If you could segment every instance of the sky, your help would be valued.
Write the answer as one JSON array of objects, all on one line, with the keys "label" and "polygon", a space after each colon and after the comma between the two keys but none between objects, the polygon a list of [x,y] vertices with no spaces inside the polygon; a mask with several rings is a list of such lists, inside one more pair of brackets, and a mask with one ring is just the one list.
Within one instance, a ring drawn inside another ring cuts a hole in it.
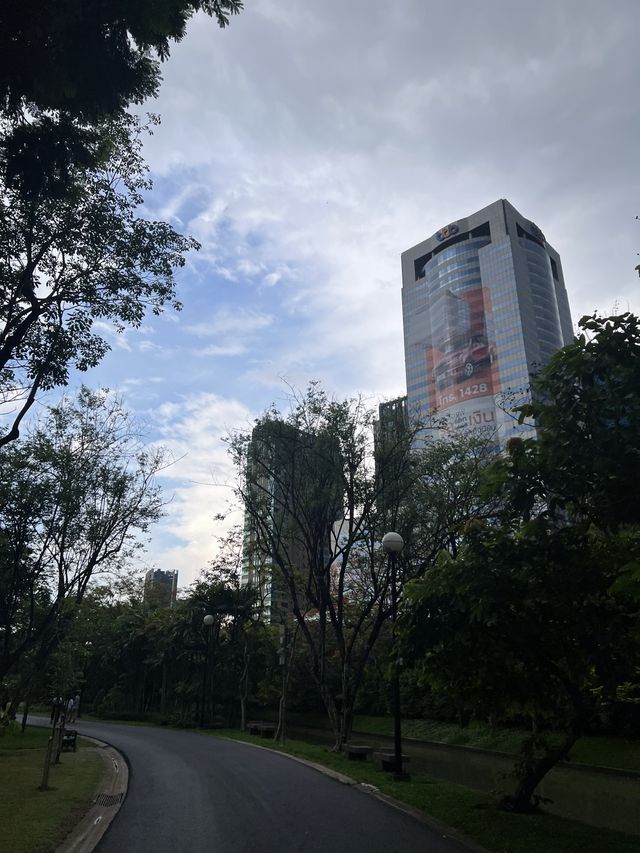
[{"label": "sky", "polygon": [[196,237],[203,246],[176,275],[183,311],[148,319],[140,329],[119,335],[103,329],[113,348],[100,367],[80,378],[92,386],[116,389],[147,428],[150,441],[166,445],[176,462],[161,474],[168,502],[140,568],[178,569],[180,587],[190,585],[216,552],[216,537],[241,517],[237,509],[222,523],[213,517],[234,507],[234,472],[222,437],[250,425],[273,401],[286,408],[288,391],[318,379],[336,396],[364,395],[373,405],[405,393],[401,300],[400,254],[446,225],[504,197],[541,228],[561,256],[573,319],[594,311],[639,310],[640,212],[638,156],[639,6],[636,0],[537,0],[458,0],[450,5],[429,0],[246,0],[244,11],[223,31],[206,17],[196,16],[164,67],[160,97],[144,106],[163,118],[144,148],[155,187],[145,200],[145,213]]}]

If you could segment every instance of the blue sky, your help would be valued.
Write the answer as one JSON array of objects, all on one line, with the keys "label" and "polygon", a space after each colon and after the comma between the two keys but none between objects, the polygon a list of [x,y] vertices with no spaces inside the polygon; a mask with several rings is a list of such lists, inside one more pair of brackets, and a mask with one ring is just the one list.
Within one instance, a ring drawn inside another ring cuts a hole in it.
[{"label": "blue sky", "polygon": [[146,564],[180,571],[180,585],[189,584],[212,555],[220,528],[211,519],[230,501],[233,476],[221,437],[231,429],[246,427],[273,401],[284,402],[288,383],[298,388],[317,378],[338,395],[364,394],[373,402],[404,393],[400,253],[445,225],[503,196],[539,225],[561,255],[574,320],[591,310],[640,310],[636,254],[640,249],[637,100],[639,7],[635,0],[527,3],[510,0],[460,0],[455,4],[402,0],[392,4],[369,0],[247,0],[245,11],[222,32],[207,18],[197,17],[165,66],[160,98],[146,106],[163,117],[145,151],[155,184],[145,203],[149,213],[200,239],[202,248],[177,275],[183,312],[149,319],[140,330],[110,336],[113,352],[84,381],[121,390],[128,405],[146,422],[152,440],[167,444],[178,462],[162,476],[171,504],[150,545]]}]

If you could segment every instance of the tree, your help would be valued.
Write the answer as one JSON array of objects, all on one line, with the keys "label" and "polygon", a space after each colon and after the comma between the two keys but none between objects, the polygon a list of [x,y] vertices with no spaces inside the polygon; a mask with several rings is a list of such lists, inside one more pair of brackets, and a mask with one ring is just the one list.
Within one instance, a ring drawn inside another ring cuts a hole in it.
[{"label": "tree", "polygon": [[[640,393],[640,319],[629,311],[617,316],[601,317],[595,315],[582,317],[578,324],[581,331],[573,343],[556,353],[534,382],[533,402],[519,408],[521,422],[526,417],[535,419],[539,435],[538,442],[527,441],[513,457],[513,484],[519,487],[518,506],[526,512],[533,512],[537,501],[542,500],[547,511],[587,520],[603,531],[614,531],[624,524],[640,524]],[[539,469],[536,477],[530,474],[530,468]]]},{"label": "tree", "polygon": [[445,422],[441,427],[437,438],[431,439],[413,452],[414,472],[412,486],[402,503],[403,528],[407,531],[404,554],[410,576],[419,577],[432,565],[440,551],[445,550],[455,556],[469,524],[494,517],[498,504],[497,497],[481,488],[488,467],[496,460],[495,436],[449,431]]},{"label": "tree", "polygon": [[[191,606],[201,608],[203,613],[210,612],[217,620],[224,619],[226,640],[224,675],[233,682],[229,687],[228,694],[238,700],[240,713],[240,730],[245,731],[252,681],[256,680],[255,662],[272,639],[264,622],[260,617],[264,602],[259,599],[260,590],[252,586],[244,587],[240,585],[243,550],[243,532],[241,526],[232,526],[223,537],[219,537],[216,556],[201,573],[189,599]],[[216,635],[220,637],[220,621],[215,627]],[[218,592],[218,600],[211,600],[214,592]],[[230,705],[227,717],[231,720],[232,714]]]},{"label": "tree", "polygon": [[[92,584],[79,605],[74,607],[74,619],[68,625],[58,653],[52,657],[56,675],[64,675],[59,663],[63,659],[68,663],[67,682],[75,684],[74,690],[82,689],[82,705],[108,717],[135,719],[151,719],[164,725],[231,724],[237,717],[237,705],[240,700],[240,717],[247,700],[244,689],[269,677],[269,662],[275,660],[275,645],[267,627],[255,619],[253,590],[238,587],[236,572],[239,544],[235,528],[224,538],[220,552],[187,593],[179,596],[172,607],[159,606],[157,601],[143,593],[143,583],[139,577],[121,573],[105,582]],[[203,618],[208,613],[214,618],[211,625],[203,625]],[[52,680],[51,689],[60,689],[60,681]]]},{"label": "tree", "polygon": [[114,0],[106,3],[99,0],[63,0],[54,4],[37,0],[6,0],[0,9],[0,105],[6,112],[15,113],[23,110],[58,111],[91,119],[112,115],[128,106],[156,96],[161,79],[159,62],[168,59],[171,41],[178,42],[184,37],[188,21],[195,12],[201,11],[215,18],[220,27],[227,27],[231,17],[243,9],[241,0]]},{"label": "tree", "polygon": [[0,400],[7,429],[0,429],[0,446],[18,437],[20,423],[39,391],[65,384],[70,365],[84,371],[99,362],[109,346],[95,331],[94,322],[100,318],[119,329],[139,325],[146,309],[160,311],[165,304],[176,304],[171,270],[184,263],[184,253],[198,244],[177,234],[167,225],[134,216],[143,190],[150,189],[141,157],[139,126],[126,110],[129,105],[156,96],[161,79],[160,63],[168,58],[171,43],[183,38],[189,18],[198,10],[214,17],[221,28],[242,9],[242,0],[76,0],[46,3],[39,0],[7,0],[0,9],[0,376]]},{"label": "tree", "polygon": [[35,186],[48,192],[52,186],[59,197],[68,190],[69,172],[80,166],[96,166],[95,146],[100,143],[104,122],[125,120],[127,106],[156,96],[161,79],[159,63],[169,57],[171,42],[183,39],[189,18],[198,10],[213,16],[222,28],[243,8],[241,0],[119,0],[65,0],[47,4],[39,0],[7,0],[0,9],[0,115],[3,119],[0,146],[9,174],[16,178],[23,190]]},{"label": "tree", "polygon": [[[300,642],[306,645],[311,672],[334,731],[336,750],[350,737],[355,700],[371,650],[391,614],[388,565],[379,545],[382,536],[399,517],[397,502],[411,483],[410,436],[402,434],[393,442],[373,443],[373,415],[359,399],[339,401],[330,398],[314,383],[301,398],[294,398],[288,417],[273,409],[257,422],[252,434],[235,435],[229,445],[242,479],[237,492],[244,503],[246,518],[245,560],[253,573],[253,584],[271,591],[270,619],[287,625],[292,618],[297,625]],[[389,469],[404,489],[389,489]]]},{"label": "tree", "polygon": [[[494,520],[472,519],[457,554],[441,554],[435,567],[408,588],[407,651],[417,663],[426,682],[473,713],[507,719],[528,716],[535,720],[537,731],[523,743],[516,791],[503,799],[504,807],[527,811],[543,776],[566,755],[577,738],[601,715],[608,713],[637,672],[640,656],[638,569],[640,562],[640,527],[638,481],[640,458],[640,329],[637,318],[627,313],[614,318],[582,317],[582,334],[550,360],[533,384],[533,402],[519,407],[520,418],[535,418],[538,440],[511,439],[507,454],[488,468],[485,489],[499,504]],[[563,733],[556,738],[544,732],[544,727]]]},{"label": "tree", "polygon": [[632,547],[636,561],[640,556],[640,536],[623,543],[612,553],[610,541],[574,528],[554,529],[545,519],[537,519],[515,530],[481,527],[474,530],[456,558],[443,553],[432,570],[407,587],[409,630],[407,656],[416,662],[424,683],[472,716],[489,716],[497,720],[534,719],[537,730],[523,742],[516,770],[517,784],[514,793],[503,797],[502,806],[518,811],[528,811],[540,780],[558,761],[566,757],[576,740],[616,701],[618,688],[631,678],[640,652],[640,638],[637,628],[640,611],[637,600],[616,587]]},{"label": "tree", "polygon": [[162,452],[146,450],[135,433],[131,420],[116,398],[83,388],[75,401],[65,399],[32,425],[24,440],[4,448],[0,470],[0,617],[0,680],[15,667],[28,651],[32,656],[34,670],[40,667],[63,635],[92,578],[99,572],[120,570],[141,547],[140,537],[162,513],[162,497],[153,477],[162,464]]},{"label": "tree", "polygon": [[[0,448],[18,437],[21,422],[40,391],[67,384],[70,366],[82,371],[98,364],[110,346],[96,330],[96,322],[111,324],[119,331],[140,325],[147,310],[159,314],[167,304],[177,308],[173,270],[183,265],[185,252],[198,246],[195,240],[179,235],[166,223],[145,220],[136,214],[144,190],[151,188],[141,156],[141,127],[132,116],[106,122],[92,150],[97,166],[69,165],[61,194],[55,191],[55,169],[46,168],[43,174],[44,186],[22,184],[22,177],[7,175],[8,162],[0,159],[5,185],[0,196],[0,397],[4,427],[0,432]],[[27,168],[24,173],[34,180],[34,171]]]}]

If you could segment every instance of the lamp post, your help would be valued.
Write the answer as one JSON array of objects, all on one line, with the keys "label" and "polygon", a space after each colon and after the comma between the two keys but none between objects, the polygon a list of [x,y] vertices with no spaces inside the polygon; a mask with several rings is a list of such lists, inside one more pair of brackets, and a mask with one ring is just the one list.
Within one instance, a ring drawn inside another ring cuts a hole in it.
[{"label": "lamp post", "polygon": [[[397,616],[397,556],[402,551],[404,544],[403,538],[397,532],[388,532],[383,536],[382,543],[383,550],[387,554],[391,581],[392,625],[392,632],[393,646],[395,651]],[[393,696],[394,738],[394,771],[393,778],[398,781],[408,779],[408,775],[403,773],[402,764],[400,686],[399,659],[396,657],[393,662],[392,690]]]},{"label": "lamp post", "polygon": [[281,667],[282,684],[281,687],[281,695],[279,705],[279,716],[277,732],[280,745],[284,745],[286,740],[286,716],[288,673],[289,633],[285,617],[280,625],[280,644],[278,650],[278,660]]},{"label": "lamp post", "polygon": [[81,710],[84,699],[85,689],[87,680],[89,664],[92,648],[92,642],[89,640],[84,643],[84,651],[83,670],[82,681],[78,697],[78,706],[76,709],[76,719],[79,719],[81,715]]},{"label": "lamp post", "polygon": [[214,622],[214,616],[211,614],[206,614],[203,619],[203,626],[206,630],[206,643],[205,658],[202,681],[200,715],[200,728],[204,728],[206,695],[206,684],[209,665],[209,659],[211,639],[211,628]]}]

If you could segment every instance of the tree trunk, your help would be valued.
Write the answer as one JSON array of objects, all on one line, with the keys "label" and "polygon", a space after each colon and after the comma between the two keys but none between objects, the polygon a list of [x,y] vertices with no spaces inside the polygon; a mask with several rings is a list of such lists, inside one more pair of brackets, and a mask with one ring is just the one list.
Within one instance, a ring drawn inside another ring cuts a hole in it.
[{"label": "tree trunk", "polygon": [[26,728],[30,704],[30,698],[28,697],[25,699],[22,719],[21,728],[23,734]]},{"label": "tree trunk", "polygon": [[505,796],[499,803],[499,807],[505,810],[521,813],[526,813],[535,809],[540,801],[539,796],[535,795],[535,790],[545,776],[557,763],[565,758],[581,734],[579,726],[576,722],[571,728],[560,745],[554,748],[548,748],[542,757],[536,759],[534,752],[537,745],[541,745],[541,737],[534,735],[525,740],[522,748],[523,758],[516,766],[516,770],[519,780],[514,794]]},{"label": "tree trunk", "polygon": [[353,723],[353,710],[355,702],[355,692],[351,690],[351,684],[349,678],[347,666],[343,666],[342,671],[341,685],[342,689],[342,696],[340,720],[341,732],[341,741],[342,745],[349,742],[351,735]]},{"label": "tree trunk", "polygon": [[353,722],[353,701],[349,701],[347,704],[346,701],[343,705],[341,717],[341,724],[342,744],[348,743],[351,737]]},{"label": "tree trunk", "polygon": [[160,700],[160,713],[164,716],[166,713],[166,704],[167,682],[167,673],[166,662],[163,657],[162,666],[161,691]]},{"label": "tree trunk", "polygon": [[323,703],[327,712],[335,740],[332,751],[337,752],[341,751],[343,743],[342,732],[340,722],[340,716],[337,709],[334,695],[327,685],[320,683],[318,685]]},{"label": "tree trunk", "polygon": [[250,655],[247,639],[245,638],[243,649],[242,669],[240,681],[240,731],[245,732],[246,730],[247,716],[246,712],[249,687],[249,677]]},{"label": "tree trunk", "polygon": [[280,744],[280,745],[284,745],[286,741],[286,700],[287,696],[286,677],[283,673],[283,682],[279,705],[278,723],[275,737]]}]

